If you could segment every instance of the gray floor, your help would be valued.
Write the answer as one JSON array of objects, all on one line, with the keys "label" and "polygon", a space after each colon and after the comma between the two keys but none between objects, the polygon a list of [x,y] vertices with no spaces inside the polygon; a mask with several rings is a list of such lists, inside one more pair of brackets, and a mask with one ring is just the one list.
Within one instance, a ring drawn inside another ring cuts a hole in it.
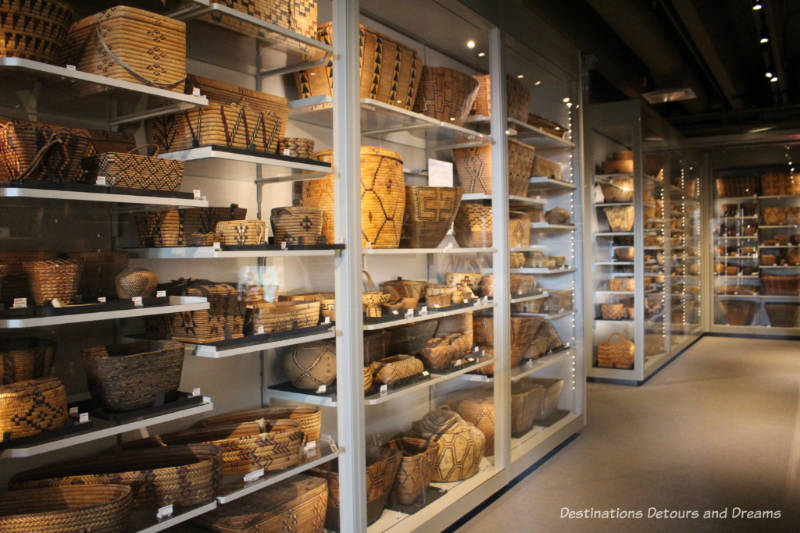
[{"label": "gray floor", "polygon": [[[589,384],[588,425],[580,436],[459,529],[460,533],[555,531],[800,531],[800,341],[787,341],[705,337],[641,388],[596,384]],[[560,519],[563,507],[576,511],[588,508],[638,510],[644,512],[644,519]],[[650,507],[673,510],[728,510],[728,519],[646,519]],[[736,506],[743,509],[781,511],[782,519],[731,518]]]}]

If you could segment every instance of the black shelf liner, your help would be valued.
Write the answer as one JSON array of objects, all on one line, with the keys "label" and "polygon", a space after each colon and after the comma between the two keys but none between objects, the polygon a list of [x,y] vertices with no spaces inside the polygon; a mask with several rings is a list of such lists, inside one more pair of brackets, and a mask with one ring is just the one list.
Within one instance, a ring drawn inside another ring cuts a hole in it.
[{"label": "black shelf liner", "polygon": [[[406,319],[404,311],[399,314],[400,315],[385,314],[381,317],[364,317],[364,324],[369,325],[390,323]],[[466,303],[456,304],[445,307],[433,308],[429,306],[428,311],[429,315],[436,313],[468,308],[476,306],[474,304],[480,300],[478,298]],[[418,317],[419,306],[415,311],[414,318]],[[491,303],[490,299],[487,303]]]},{"label": "black shelf liner", "polygon": [[313,159],[287,156],[277,153],[273,153],[242,149],[218,145],[201,145],[193,148],[207,147],[207,146],[216,151],[267,158],[290,162],[306,163],[320,167],[320,170],[326,170],[331,169],[331,164]]},{"label": "black shelf liner", "polygon": [[309,327],[271,333],[250,335],[239,338],[221,341],[205,344],[198,344],[198,346],[212,346],[219,350],[262,344],[286,339],[297,338],[301,338],[315,334],[327,332],[331,328],[335,326],[335,322]]},{"label": "black shelf liner", "polygon": [[63,191],[127,195],[172,199],[185,199],[190,200],[194,199],[193,193],[178,192],[103,186],[93,184],[69,182],[70,183],[53,182],[41,180],[27,180],[23,181],[13,181],[0,184],[0,187]]},{"label": "black shelf liner", "polygon": [[18,319],[68,315],[88,313],[95,313],[113,311],[165,306],[170,305],[168,296],[161,298],[142,298],[142,307],[135,307],[132,300],[121,299],[109,301],[105,303],[92,303],[71,307],[57,308],[50,306],[44,306],[30,307],[19,309],[8,309],[0,311],[0,319]]},{"label": "black shelf liner", "polygon": [[42,432],[38,434],[26,437],[0,442],[0,450],[31,447],[74,435],[79,434],[88,433],[94,429],[94,425],[91,419],[87,422],[82,424],[77,423],[72,417],[68,417],[67,421],[64,427],[57,429]]},{"label": "black shelf liner", "polygon": [[343,244],[328,244],[306,245],[289,245],[284,249],[279,245],[271,243],[270,244],[252,245],[222,245],[221,248],[224,251],[279,251],[286,250],[290,251],[315,250],[343,250],[346,246]]},{"label": "black shelf liner", "polygon": [[109,412],[100,406],[94,406],[91,402],[85,404],[93,417],[109,421],[117,425],[123,424],[143,418],[147,418],[195,406],[200,404],[204,401],[202,396],[191,396],[191,394],[184,392],[177,391],[165,396],[163,403],[157,400],[155,405],[131,411],[119,412]]}]

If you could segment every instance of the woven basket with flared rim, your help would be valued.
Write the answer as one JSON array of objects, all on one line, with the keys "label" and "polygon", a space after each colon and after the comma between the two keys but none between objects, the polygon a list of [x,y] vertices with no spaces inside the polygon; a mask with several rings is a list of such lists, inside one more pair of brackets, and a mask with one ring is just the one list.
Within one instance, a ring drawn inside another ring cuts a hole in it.
[{"label": "woven basket with flared rim", "polygon": [[530,246],[531,228],[531,221],[529,216],[523,212],[513,211],[510,213],[509,226],[509,244],[510,248],[520,248]]},{"label": "woven basket with flared rim", "polygon": [[635,252],[634,247],[619,247],[614,249],[614,254],[615,258],[621,261],[634,261]]},{"label": "woven basket with flared rim", "polygon": [[216,510],[201,515],[194,521],[204,529],[220,533],[233,533],[246,531],[315,533],[324,531],[326,514],[328,503],[328,483],[322,478],[302,474],[253,493],[222,506],[218,506]]},{"label": "woven basket with flared rim", "polygon": [[492,215],[491,206],[482,205],[477,203],[461,203],[454,222],[454,235],[456,240],[461,247],[471,248],[472,247],[492,247]]},{"label": "woven basket with flared rim", "polygon": [[315,142],[313,139],[296,137],[282,137],[278,143],[278,153],[284,156],[307,159],[313,158]]},{"label": "woven basket with flared rim", "polygon": [[55,258],[57,254],[51,251],[4,251],[0,250],[0,264],[5,265],[5,278],[1,280],[3,301],[10,303],[14,298],[23,297],[30,298],[30,291],[27,274],[23,267],[23,263],[39,260],[47,260]]},{"label": "woven basket with flared rim", "polygon": [[5,385],[0,385],[0,443],[7,435],[10,440],[35,435],[48,430],[59,429],[65,425],[67,417],[67,404],[65,388],[58,378],[50,377],[17,382]]},{"label": "woven basket with flared rim", "polygon": [[467,260],[460,259],[455,261],[450,265],[448,270],[452,267],[452,271],[446,272],[445,279],[446,285],[453,287],[462,284],[467,286],[474,291],[480,290],[482,276],[481,269],[477,262],[471,259]]},{"label": "woven basket with flared rim", "polygon": [[406,197],[405,210],[400,246],[406,248],[435,248],[442,242],[454,220],[461,201],[462,191],[461,187],[441,187],[405,186]]},{"label": "woven basket with flared rim", "polygon": [[721,307],[729,325],[740,326],[749,325],[752,321],[758,308],[758,302],[747,301],[725,300],[720,302]]},{"label": "woven basket with flared rim", "polygon": [[[530,91],[526,88],[524,84],[511,76],[506,76],[507,113],[509,118],[514,118],[523,122],[527,121],[531,98]],[[473,105],[473,114],[481,116],[491,116],[491,92],[490,75],[475,75],[474,78],[478,81],[479,85],[478,92]]]},{"label": "woven basket with flared rim", "polygon": [[319,324],[320,314],[320,301],[288,301],[268,302],[254,302],[250,314],[254,331],[260,332],[262,327],[264,333],[270,333],[295,329],[312,327]]},{"label": "woven basket with flared rim", "polygon": [[389,357],[383,358],[375,362],[376,368],[374,372],[373,379],[383,384],[390,385],[394,384],[396,381],[420,374],[424,371],[424,366],[421,360],[413,356],[407,355],[397,355]]},{"label": "woven basket with flared rim", "polygon": [[125,485],[112,484],[108,485],[83,485],[39,488],[5,491],[0,495],[0,531],[7,533],[62,533],[84,531],[95,533],[122,533],[128,530],[129,518],[132,507],[131,487]]},{"label": "woven basket with flared rim", "polygon": [[159,435],[140,441],[135,441],[125,445],[131,448],[198,443],[206,443],[219,447],[221,454],[223,475],[240,475],[262,468],[266,471],[281,470],[298,464],[300,460],[300,452],[305,438],[299,422],[289,419],[263,420],[195,428],[169,434]]},{"label": "woven basket with flared rim", "polygon": [[611,366],[623,369],[628,369],[633,368],[634,361],[635,347],[634,343],[617,332],[615,332],[597,345],[597,354],[598,366],[610,367]]},{"label": "woven basket with flared rim", "polygon": [[625,308],[624,304],[620,303],[607,303],[600,305],[601,309],[601,318],[604,320],[621,320],[625,318]]},{"label": "woven basket with flared rim", "polygon": [[562,181],[562,168],[560,164],[556,162],[547,159],[538,154],[535,156],[532,174],[534,176],[541,176]]},{"label": "woven basket with flared rim", "polygon": [[289,419],[297,421],[306,438],[306,442],[319,441],[321,428],[321,412],[318,407],[308,406],[298,406],[296,407],[271,407],[241,410],[228,413],[204,419],[199,424],[204,427],[234,424],[255,421],[262,419],[269,421],[284,419]]},{"label": "woven basket with flared rim", "polygon": [[139,341],[130,343],[94,347],[83,349],[83,361],[92,397],[101,402],[108,411],[127,411],[152,406],[162,393],[168,394],[178,390],[182,371],[184,351],[183,344],[171,341]]},{"label": "woven basket with flared rim", "polygon": [[633,230],[634,218],[634,210],[633,206],[615,206],[613,207],[605,207],[604,211],[610,227],[611,231],[618,232],[627,232]]},{"label": "woven basket with flared rim", "polygon": [[10,0],[0,5],[0,29],[3,36],[0,40],[0,57],[16,57],[49,63],[57,64],[60,57],[62,47],[74,15],[72,7],[65,0],[43,0],[39,1],[19,0]]},{"label": "woven basket with flared rim", "polygon": [[448,368],[452,362],[471,352],[472,345],[467,335],[462,333],[453,333],[442,337],[435,337],[427,341],[419,356],[428,369],[439,370]]},{"label": "woven basket with flared rim", "polygon": [[548,378],[525,378],[517,382],[521,385],[542,387],[544,391],[543,398],[536,412],[535,421],[542,421],[547,419],[554,414],[558,406],[558,402],[565,383],[564,379]]},{"label": "woven basket with flared rim", "polygon": [[220,449],[216,446],[203,444],[165,446],[151,449],[120,451],[111,454],[96,456],[80,461],[70,461],[38,468],[15,475],[9,484],[12,489],[77,485],[98,485],[119,484],[131,486],[134,506],[143,507],[159,507],[170,504],[181,506],[197,505],[213,500],[217,493],[222,477],[222,461]]},{"label": "woven basket with flared rim", "polygon": [[[510,355],[512,367],[516,366],[525,358],[529,357],[532,344],[545,320],[541,317],[511,316],[511,346]],[[492,346],[494,341],[493,326],[493,320],[491,316],[475,316],[474,321],[474,343],[481,346]],[[489,374],[493,373],[493,365],[489,365],[488,370],[486,366],[476,371]]]},{"label": "woven basket with flared rim", "polygon": [[634,192],[633,178],[612,178],[607,181],[601,182],[600,184],[602,192],[604,198],[604,202],[628,202],[632,201]]},{"label": "woven basket with flared rim", "polygon": [[98,154],[83,160],[84,175],[82,179],[90,183],[95,183],[99,176],[105,177],[107,186],[137,189],[165,191],[179,191],[183,179],[185,162],[179,160],[165,159],[156,157],[158,151],[152,156],[132,153],[139,148],[135,148],[127,152],[106,152]]},{"label": "woven basket with flared rim", "polygon": [[336,380],[336,350],[335,343],[328,341],[322,341],[294,346],[282,352],[281,363],[282,369],[294,387],[305,390],[316,390],[319,386],[330,386]]},{"label": "woven basket with flared rim", "polygon": [[406,280],[399,277],[395,280],[392,280],[380,283],[380,287],[383,292],[389,293],[394,297],[412,297],[421,298],[424,294],[429,282],[425,281]]},{"label": "woven basket with flared rim", "polygon": [[[401,451],[386,446],[380,447],[368,446],[366,456],[367,524],[371,524],[380,518],[390,492],[394,483],[401,458]],[[313,474],[327,480],[329,497],[325,525],[327,529],[338,530],[340,522],[339,510],[340,506],[340,494],[338,464],[335,460],[312,470]]]},{"label": "woven basket with flared rim", "polygon": [[71,303],[78,290],[80,275],[80,266],[75,262],[56,259],[24,263],[23,267],[28,276],[30,291],[35,303],[40,306],[57,298],[62,303],[67,304]]},{"label": "woven basket with flared rim", "polygon": [[[477,147],[457,148],[453,150],[454,162],[460,183],[466,193],[473,193],[492,194],[491,144],[486,144]],[[527,196],[528,190],[535,154],[535,148],[515,140],[508,139],[508,164],[509,194],[513,196]]]},{"label": "woven basket with flared rim", "polygon": [[478,92],[479,82],[472,77],[459,71],[445,67],[433,67],[425,66],[422,70],[421,85],[414,106],[414,111],[434,118],[443,122],[462,126],[469,115]]},{"label": "woven basket with flared rim", "polygon": [[[374,248],[398,248],[401,238],[406,198],[403,170],[403,158],[395,152],[372,146],[361,146],[360,152],[361,192],[361,212],[362,246]],[[322,234],[329,243],[334,243],[334,226],[333,222],[334,204],[333,191],[334,183],[332,174],[321,179],[304,181],[302,187],[302,206],[320,208],[323,213]],[[316,153],[315,159],[333,164],[334,155],[332,148]]]},{"label": "woven basket with flared rim", "polygon": [[231,246],[259,245],[265,243],[267,238],[267,224],[263,221],[254,219],[252,220],[244,220],[222,221],[217,223],[215,233],[218,237],[222,245]]},{"label": "woven basket with flared rim", "polygon": [[321,209],[310,207],[282,207],[272,209],[270,219],[276,242],[286,242],[291,245],[315,245],[320,243],[322,232],[323,213]]},{"label": "woven basket with flared rim", "polygon": [[455,482],[470,478],[478,472],[481,460],[484,455],[486,444],[485,436],[478,428],[462,419],[459,415],[450,409],[444,406],[426,414],[423,418],[412,425],[412,435],[440,444],[436,465],[431,478],[433,482]]},{"label": "woven basket with flared rim", "polygon": [[794,303],[766,303],[765,307],[771,326],[776,327],[796,327],[800,326],[800,304]]},{"label": "woven basket with flared rim", "polygon": [[81,174],[81,163],[88,150],[88,132],[84,130],[66,128],[43,123],[0,118],[0,182],[15,181],[42,180],[60,182],[69,182],[79,179]]},{"label": "woven basket with flared rim", "polygon": [[109,296],[114,294],[116,290],[115,285],[116,276],[126,268],[128,263],[128,253],[123,251],[92,251],[90,252],[76,252],[68,254],[68,259],[79,264],[81,268],[79,292],[86,299],[95,299],[101,296]]},{"label": "woven basket with flared rim", "polygon": [[[186,26],[184,22],[143,10],[125,6],[117,6],[78,21],[70,28],[64,48],[65,62],[77,66],[78,70],[182,93],[186,76]],[[86,92],[99,92],[103,87],[83,87]]]},{"label": "woven basket with flared rim", "polygon": [[616,277],[608,280],[608,289],[611,291],[635,291],[635,281],[634,277]]},{"label": "woven basket with flared rim", "polygon": [[[359,38],[360,52],[360,98],[368,98],[387,103],[409,110],[414,106],[422,75],[423,62],[415,50],[399,43],[360,24]],[[302,99],[322,95],[333,96],[333,63],[331,59],[326,65],[305,70],[295,74],[295,82]],[[332,23],[328,22],[317,27],[316,39],[330,45],[334,44]]]},{"label": "woven basket with flared rim", "polygon": [[118,297],[122,299],[130,299],[137,296],[146,297],[151,297],[155,294],[158,283],[157,276],[152,271],[141,269],[136,269],[129,271],[124,271],[118,274],[115,279],[115,290]]},{"label": "woven basket with flared rim", "polygon": [[0,386],[16,382],[37,379],[50,376],[54,362],[56,343],[50,340],[33,338],[6,339],[0,343]]},{"label": "woven basket with flared rim", "polygon": [[402,437],[389,442],[388,446],[401,452],[400,463],[391,494],[400,505],[411,505],[419,498],[425,488],[429,486],[437,460],[439,449],[439,443],[411,437]]},{"label": "woven basket with flared rim", "polygon": [[421,352],[426,342],[434,336],[439,322],[438,320],[430,320],[389,329],[391,336],[388,346],[387,353],[417,354]]}]

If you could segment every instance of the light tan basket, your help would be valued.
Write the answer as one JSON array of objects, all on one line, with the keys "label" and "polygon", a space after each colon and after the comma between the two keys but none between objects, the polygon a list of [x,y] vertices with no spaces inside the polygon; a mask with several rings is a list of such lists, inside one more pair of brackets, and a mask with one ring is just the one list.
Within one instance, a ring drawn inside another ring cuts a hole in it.
[{"label": "light tan basket", "polygon": [[260,333],[263,327],[263,333],[270,333],[301,328],[313,327],[319,324],[320,314],[320,301],[280,301],[278,302],[258,302],[252,305],[251,315],[254,331]]},{"label": "light tan basket", "polygon": [[245,220],[223,221],[217,223],[215,231],[222,245],[231,246],[258,245],[266,243],[267,226],[264,221],[254,219],[252,220]]},{"label": "light tan basket", "polygon": [[613,207],[605,207],[604,209],[611,231],[616,232],[628,232],[633,229],[634,221],[634,206],[615,206]]}]

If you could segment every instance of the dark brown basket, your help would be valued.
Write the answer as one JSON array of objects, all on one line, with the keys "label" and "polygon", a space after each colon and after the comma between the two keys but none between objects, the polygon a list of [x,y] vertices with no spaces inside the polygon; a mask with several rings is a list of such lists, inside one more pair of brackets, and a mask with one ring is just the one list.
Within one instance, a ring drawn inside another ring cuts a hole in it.
[{"label": "dark brown basket", "polygon": [[50,376],[54,361],[56,343],[49,340],[33,338],[8,339],[0,343],[0,385],[46,377]]},{"label": "dark brown basket", "polygon": [[57,299],[64,304],[70,304],[78,291],[80,272],[80,266],[75,262],[56,259],[50,260],[34,261],[22,264],[24,269],[28,276],[30,291],[36,305],[41,306],[48,302]]},{"label": "dark brown basket", "polygon": [[69,182],[77,179],[82,175],[81,163],[88,150],[89,142],[87,131],[67,128],[36,122],[12,120],[0,118],[0,182],[14,181],[43,180],[62,182]]},{"label": "dark brown basket", "polygon": [[92,396],[99,401],[110,411],[128,411],[153,405],[160,395],[172,393],[179,388],[185,350],[182,343],[168,341],[137,341],[137,342],[88,348],[83,351],[83,359]]},{"label": "dark brown basket", "polygon": [[753,196],[757,194],[758,180],[756,176],[735,176],[733,177],[717,178],[716,182],[717,198]]},{"label": "dark brown basket", "polygon": [[24,271],[23,264],[30,261],[51,259],[57,256],[56,252],[36,250],[38,251],[0,251],[0,264],[5,265],[6,269],[6,275],[2,282],[2,292],[3,302],[10,304],[14,298],[31,297],[27,273]]},{"label": "dark brown basket", "polygon": [[439,245],[446,235],[455,218],[461,202],[462,188],[411,186],[406,186],[406,194],[405,213],[402,231],[400,246],[406,248],[433,248]]},{"label": "dark brown basket", "polygon": [[425,66],[422,71],[421,85],[413,110],[443,122],[458,125],[463,125],[469,115],[478,92],[479,84],[477,80],[468,75],[456,70],[444,67],[431,67]]},{"label": "dark brown basket", "polygon": [[10,0],[0,4],[0,30],[3,36],[0,40],[0,56],[9,57],[18,57],[48,63],[57,64],[66,35],[74,16],[73,10],[66,0]]},{"label": "dark brown basket", "polygon": [[800,295],[800,274],[770,274],[762,272],[760,275],[761,289],[762,293],[768,295],[784,295],[795,296]]},{"label": "dark brown basket", "polygon": [[419,354],[424,347],[426,342],[433,337],[438,326],[438,320],[430,320],[390,329],[391,336],[388,348],[388,353],[399,354]]},{"label": "dark brown basket", "polygon": [[758,302],[748,301],[725,300],[720,302],[724,314],[729,324],[736,326],[743,326],[750,325],[758,308]]},{"label": "dark brown basket", "polygon": [[389,442],[388,446],[399,451],[402,455],[400,459],[399,466],[391,494],[396,501],[402,505],[412,505],[419,497],[425,488],[430,485],[433,472],[436,466],[439,449],[439,443],[411,437],[403,437]]},{"label": "dark brown basket", "polygon": [[789,328],[800,327],[800,304],[796,303],[766,303],[765,306],[770,323],[774,327],[784,327]]},{"label": "dark brown basket", "polygon": [[384,329],[378,332],[365,333],[364,338],[364,361],[365,365],[369,365],[371,363],[387,356],[391,335],[389,330]]},{"label": "dark brown basket", "polygon": [[128,253],[123,251],[93,251],[69,253],[68,259],[79,264],[81,268],[79,290],[84,299],[96,299],[97,297],[114,295],[116,291],[115,282],[117,275],[127,268],[128,260]]}]

